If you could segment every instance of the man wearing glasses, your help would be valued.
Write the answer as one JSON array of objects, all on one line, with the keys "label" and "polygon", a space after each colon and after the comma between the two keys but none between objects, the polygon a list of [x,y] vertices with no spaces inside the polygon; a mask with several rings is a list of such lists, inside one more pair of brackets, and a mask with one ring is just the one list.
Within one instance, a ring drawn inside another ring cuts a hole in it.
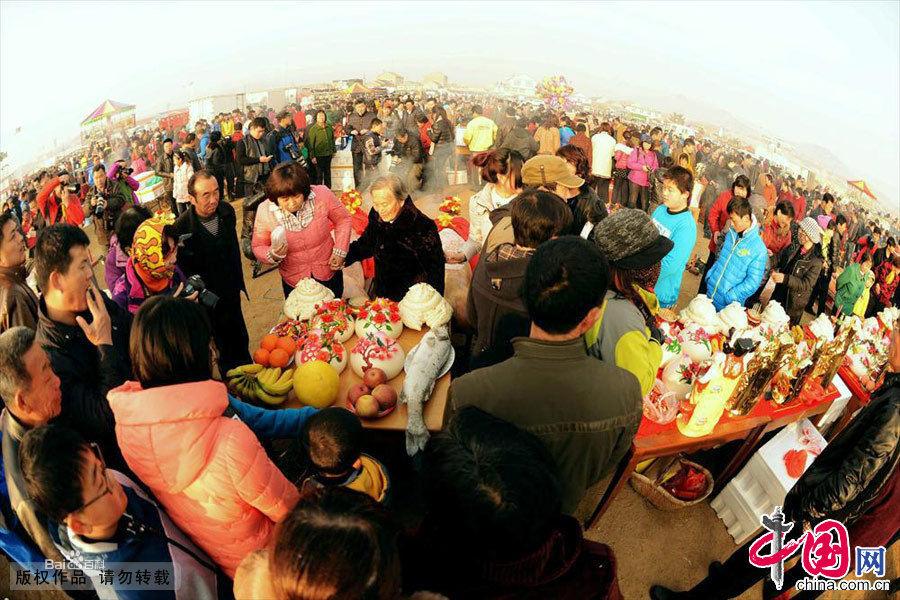
[{"label": "man wearing glasses", "polygon": [[20,456],[26,488],[38,507],[47,515],[50,535],[61,553],[90,577],[99,595],[105,598],[162,598],[200,600],[216,598],[220,572],[206,555],[193,544],[172,522],[162,509],[152,501],[125,475],[107,468],[98,446],[87,442],[76,432],[61,425],[53,424],[34,428],[23,437]]}]

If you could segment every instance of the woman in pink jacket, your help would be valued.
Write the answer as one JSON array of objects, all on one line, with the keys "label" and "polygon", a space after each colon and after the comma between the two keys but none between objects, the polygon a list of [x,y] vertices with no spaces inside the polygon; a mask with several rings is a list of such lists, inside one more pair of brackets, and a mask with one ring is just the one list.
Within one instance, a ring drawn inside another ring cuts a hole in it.
[{"label": "woman in pink jacket", "polygon": [[650,173],[657,170],[659,166],[656,154],[652,149],[652,141],[650,135],[642,134],[640,138],[640,145],[628,157],[627,162],[629,186],[629,193],[628,208],[638,208],[649,213],[649,201],[650,197],[649,178]]},{"label": "woman in pink jacket", "polygon": [[326,186],[312,186],[305,170],[297,163],[285,163],[278,166],[269,177],[266,183],[267,200],[260,204],[257,210],[251,245],[255,256],[261,263],[278,265],[286,298],[301,279],[312,277],[333,291],[337,299],[343,295],[343,278],[341,270],[348,250],[351,228],[351,217],[343,205]]},{"label": "woman in pink jacket", "polygon": [[231,578],[245,555],[267,545],[277,524],[288,514],[299,499],[298,491],[269,459],[253,432],[241,421],[223,415],[230,404],[225,386],[211,378],[210,327],[202,307],[187,300],[158,296],[146,301],[135,317],[131,332],[130,353],[136,382],[128,382],[108,393],[108,400],[115,417],[117,440],[127,464],[162,503],[171,519],[199,545]]}]

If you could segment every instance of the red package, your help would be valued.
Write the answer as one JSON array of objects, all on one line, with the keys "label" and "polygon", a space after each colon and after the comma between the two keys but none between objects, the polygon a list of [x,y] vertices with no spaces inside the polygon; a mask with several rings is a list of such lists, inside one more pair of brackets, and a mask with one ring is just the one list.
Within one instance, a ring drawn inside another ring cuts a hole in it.
[{"label": "red package", "polygon": [[807,454],[806,450],[797,450],[791,449],[786,452],[783,457],[787,473],[791,478],[798,479],[804,472],[806,466]]}]

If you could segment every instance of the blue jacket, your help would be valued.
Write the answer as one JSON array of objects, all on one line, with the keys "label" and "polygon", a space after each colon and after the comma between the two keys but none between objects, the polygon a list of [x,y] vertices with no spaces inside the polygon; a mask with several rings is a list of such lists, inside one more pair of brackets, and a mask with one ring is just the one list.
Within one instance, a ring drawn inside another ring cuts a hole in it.
[{"label": "blue jacket", "polygon": [[209,133],[204,133],[201,137],[199,143],[199,149],[198,156],[202,162],[206,160],[206,151],[209,144],[210,138]]},{"label": "blue jacket", "polygon": [[245,424],[261,439],[287,439],[299,437],[300,431],[307,419],[318,411],[310,406],[296,409],[280,409],[276,410],[261,408],[245,403],[229,394],[228,398],[230,406],[238,418]]},{"label": "blue jacket", "polygon": [[275,164],[280,164],[284,162],[288,162],[293,161],[292,150],[295,156],[299,157],[301,153],[292,133],[286,129],[280,128],[269,133],[268,145],[268,152],[273,156],[272,167],[274,168]]},{"label": "blue jacket", "polygon": [[661,234],[673,241],[675,247],[662,259],[660,275],[654,290],[661,307],[666,308],[674,306],[678,300],[684,270],[696,243],[697,235],[697,227],[692,214],[688,208],[680,212],[672,214],[666,206],[661,205],[653,212],[652,217],[654,222]]},{"label": "blue jacket", "polygon": [[[71,531],[63,524],[50,523],[50,532],[57,546],[66,559],[79,566],[90,579],[101,598],[114,598],[118,600],[215,600],[218,596],[217,572],[213,563],[169,518],[134,482],[120,473],[110,470],[109,474],[121,485],[127,499],[124,520],[132,519],[134,523],[150,528],[148,533],[136,534],[122,523],[111,540],[97,541],[85,539]],[[190,555],[170,542],[171,539],[190,550]]]},{"label": "blue jacket", "polygon": [[706,276],[707,288],[716,310],[721,310],[730,303],[737,302],[741,305],[761,287],[767,264],[768,252],[761,237],[758,224],[754,218],[752,226],[739,236],[733,228],[729,228],[717,259]]}]

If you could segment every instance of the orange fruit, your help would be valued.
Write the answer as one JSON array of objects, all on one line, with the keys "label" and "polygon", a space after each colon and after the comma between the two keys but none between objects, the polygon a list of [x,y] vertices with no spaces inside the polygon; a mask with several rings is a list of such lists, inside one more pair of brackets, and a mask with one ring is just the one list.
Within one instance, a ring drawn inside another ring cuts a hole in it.
[{"label": "orange fruit", "polygon": [[290,354],[281,348],[276,348],[269,353],[269,361],[271,367],[286,367],[290,359]]},{"label": "orange fruit", "polygon": [[293,354],[296,350],[296,342],[292,338],[288,337],[282,337],[277,340],[276,348],[283,350],[289,355]]},{"label": "orange fruit", "polygon": [[270,351],[276,348],[279,338],[276,334],[268,334],[263,337],[260,344],[260,348]]},{"label": "orange fruit", "polygon": [[254,362],[267,367],[270,366],[270,353],[267,349],[261,348],[254,353],[253,358]]}]

